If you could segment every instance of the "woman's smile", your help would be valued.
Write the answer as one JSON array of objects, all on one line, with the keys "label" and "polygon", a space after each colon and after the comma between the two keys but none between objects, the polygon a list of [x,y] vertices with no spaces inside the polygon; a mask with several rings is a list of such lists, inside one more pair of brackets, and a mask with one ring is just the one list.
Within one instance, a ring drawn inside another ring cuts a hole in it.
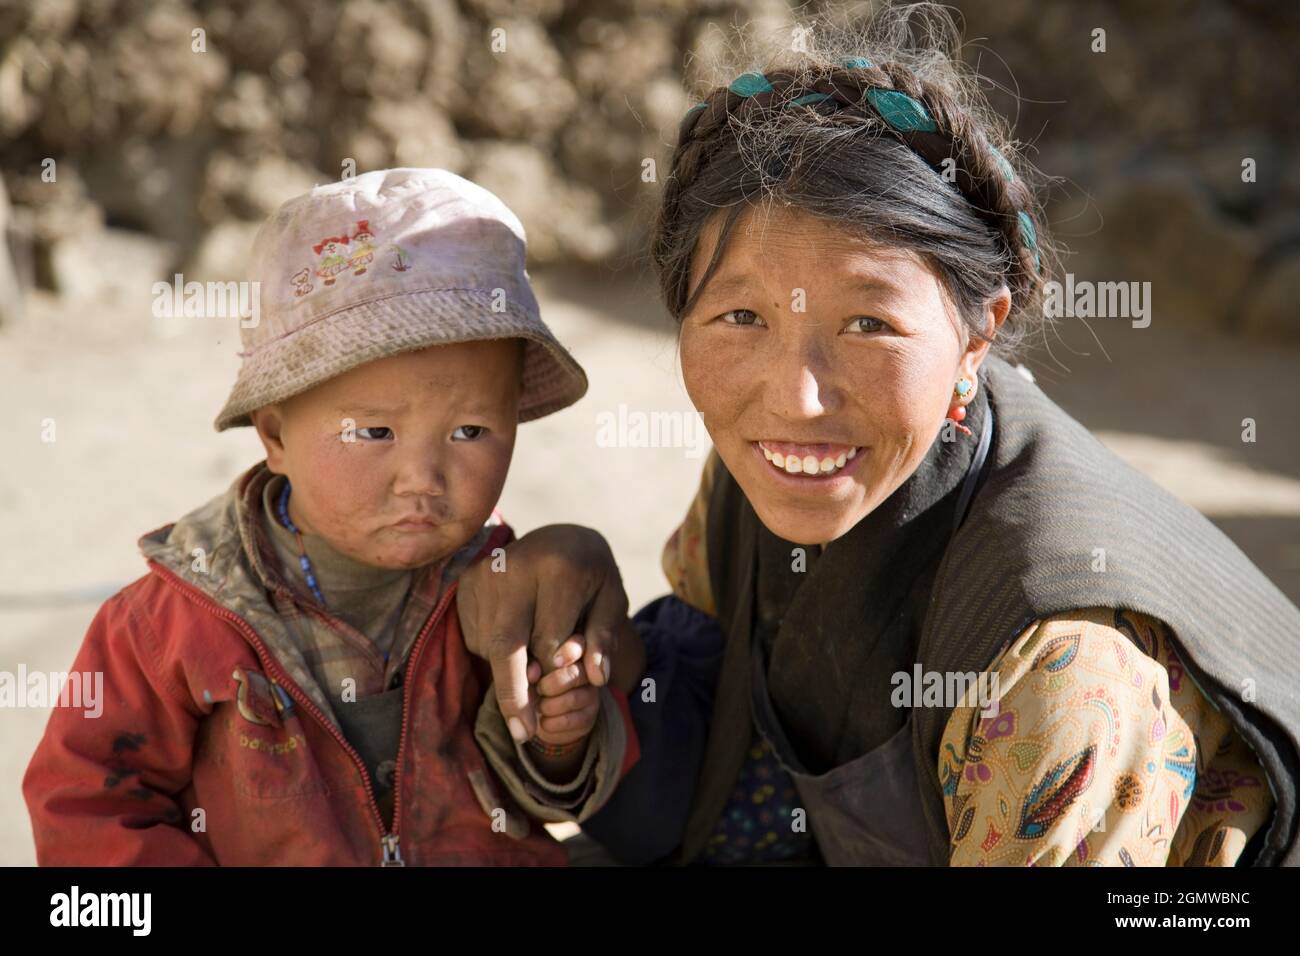
[{"label": "woman's smile", "polygon": [[793,475],[805,475],[812,476],[833,474],[845,467],[847,462],[855,458],[862,446],[821,443],[797,443],[766,440],[757,442],[765,457],[776,468]]},{"label": "woman's smile", "polygon": [[750,442],[756,453],[767,461],[763,470],[787,487],[823,486],[828,490],[839,480],[850,478],[867,449],[862,446],[822,443],[799,443],[763,440]]}]

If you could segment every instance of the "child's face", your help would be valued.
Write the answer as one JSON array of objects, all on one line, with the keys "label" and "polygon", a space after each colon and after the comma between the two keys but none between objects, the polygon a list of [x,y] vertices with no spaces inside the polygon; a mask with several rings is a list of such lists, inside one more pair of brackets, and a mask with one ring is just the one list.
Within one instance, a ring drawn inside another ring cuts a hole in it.
[{"label": "child's face", "polygon": [[289,516],[302,531],[319,535],[341,552],[368,565],[390,568],[416,568],[444,558],[466,544],[483,525],[499,498],[513,453],[522,376],[522,341],[510,339],[432,347],[368,362],[285,402],[259,409],[253,416],[272,471],[288,476],[292,485]]},{"label": "child's face", "polygon": [[[843,535],[894,492],[915,471],[940,432],[958,377],[974,379],[988,346],[967,336],[933,272],[912,255],[885,257],[807,215],[778,208],[756,217],[751,213],[738,221],[714,275],[682,323],[680,352],[685,385],[719,453],[765,525],[779,537],[801,544],[823,544]],[[703,236],[692,267],[691,290],[699,282],[719,233],[716,220]],[[817,474],[792,474],[764,452],[816,463]],[[1004,318],[1010,299],[1006,290],[988,314],[991,329]]]}]

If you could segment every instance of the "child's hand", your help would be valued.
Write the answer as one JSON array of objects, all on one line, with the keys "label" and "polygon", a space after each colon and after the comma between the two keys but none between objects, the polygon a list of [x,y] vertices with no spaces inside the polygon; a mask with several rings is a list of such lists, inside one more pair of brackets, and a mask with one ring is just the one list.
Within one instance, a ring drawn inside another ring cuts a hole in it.
[{"label": "child's hand", "polygon": [[581,662],[584,646],[579,639],[570,638],[557,652],[557,659],[564,660],[563,664],[543,676],[541,666],[536,660],[528,664],[528,678],[537,695],[537,710],[540,718],[537,738],[544,743],[552,745],[567,745],[581,740],[592,732],[599,712],[600,702],[599,689],[590,685]]}]

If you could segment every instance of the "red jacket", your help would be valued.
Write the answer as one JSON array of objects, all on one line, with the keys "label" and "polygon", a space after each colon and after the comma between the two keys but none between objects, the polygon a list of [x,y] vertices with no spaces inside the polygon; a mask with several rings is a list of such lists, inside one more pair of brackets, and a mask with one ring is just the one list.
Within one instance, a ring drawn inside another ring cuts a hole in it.
[{"label": "red jacket", "polygon": [[[336,727],[287,675],[246,620],[153,559],[149,573],[108,600],[97,613],[73,666],[76,671],[104,673],[103,713],[95,720],[72,708],[56,706],[23,781],[40,865],[375,865],[387,860],[419,865],[564,865],[567,853],[536,821],[523,838],[493,828],[493,807],[518,815],[473,739],[474,717],[490,684],[490,668],[464,648],[451,587],[413,645],[407,666],[393,828],[388,834],[363,762]],[[623,776],[638,758],[625,696],[613,688],[629,739],[618,775]],[[500,543],[495,535],[483,552]]]}]

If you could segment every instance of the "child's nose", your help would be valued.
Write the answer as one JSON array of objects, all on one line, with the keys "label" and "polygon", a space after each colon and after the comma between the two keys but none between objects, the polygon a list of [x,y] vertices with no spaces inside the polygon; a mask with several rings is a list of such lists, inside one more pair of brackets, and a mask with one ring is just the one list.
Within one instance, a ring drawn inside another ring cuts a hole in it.
[{"label": "child's nose", "polygon": [[447,485],[443,463],[437,455],[426,453],[408,456],[400,466],[394,484],[394,493],[401,495],[441,496],[445,494]]}]

